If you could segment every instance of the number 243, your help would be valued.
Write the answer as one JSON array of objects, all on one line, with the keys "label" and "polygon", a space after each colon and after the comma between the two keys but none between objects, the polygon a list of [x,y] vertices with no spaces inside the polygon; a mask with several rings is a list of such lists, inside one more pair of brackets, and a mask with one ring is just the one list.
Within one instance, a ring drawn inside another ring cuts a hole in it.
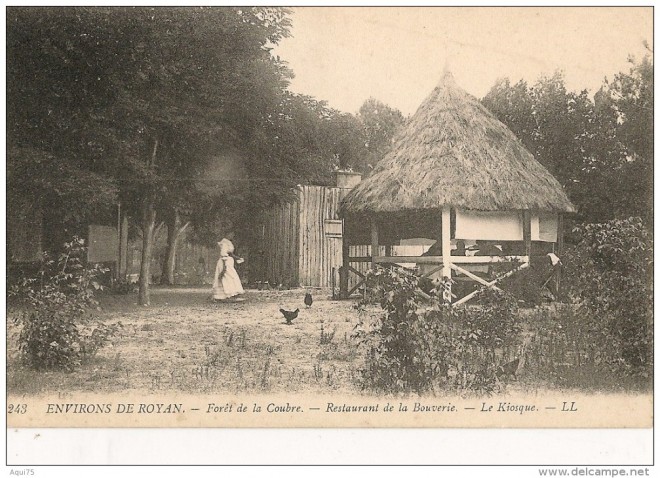
[{"label": "number 243", "polygon": [[12,413],[23,414],[27,412],[27,404],[9,404],[8,407],[8,413]]}]

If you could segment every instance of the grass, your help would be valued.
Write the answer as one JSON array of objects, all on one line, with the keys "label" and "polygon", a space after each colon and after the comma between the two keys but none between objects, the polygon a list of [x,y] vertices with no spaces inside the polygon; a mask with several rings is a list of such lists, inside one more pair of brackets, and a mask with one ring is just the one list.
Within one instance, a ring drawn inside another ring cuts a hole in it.
[{"label": "grass", "polygon": [[[151,307],[138,307],[135,295],[104,295],[101,300],[101,320],[108,323],[120,321],[123,325],[120,333],[94,357],[73,372],[33,371],[22,364],[17,347],[18,330],[9,313],[7,344],[7,388],[12,395],[51,393],[99,392],[112,393],[131,391],[203,393],[360,393],[357,377],[363,360],[352,334],[355,326],[361,319],[350,301],[334,301],[317,292],[312,308],[301,307],[305,291],[247,291],[245,303],[212,304],[207,289],[181,288],[153,288]],[[549,366],[546,352],[530,347],[526,368],[520,376],[506,384],[507,390],[528,393],[551,390],[577,390],[589,392],[651,391],[651,382],[649,378],[616,376],[604,368],[585,365],[575,368],[569,355],[564,364],[558,359]],[[539,309],[525,314],[528,326],[555,312]],[[299,317],[287,326],[279,311],[280,307],[290,310],[300,307]]]},{"label": "grass", "polygon": [[249,291],[243,303],[214,304],[209,299],[209,291],[204,289],[169,289],[155,288],[152,292],[152,307],[137,307],[135,295],[107,295],[102,298],[101,320],[109,323],[119,321],[123,326],[120,334],[80,368],[70,373],[50,371],[36,372],[21,364],[16,344],[18,330],[10,319],[8,326],[8,388],[12,394],[50,393],[64,390],[68,392],[119,392],[127,390],[147,391],[222,392],[319,392],[339,389],[350,391],[354,389],[353,380],[356,357],[356,345],[351,338],[351,332],[358,318],[350,302],[333,302],[320,295],[316,297],[312,309],[302,308],[298,317],[291,325],[286,325],[279,311],[280,306],[289,309],[298,307],[305,295],[299,291]]}]

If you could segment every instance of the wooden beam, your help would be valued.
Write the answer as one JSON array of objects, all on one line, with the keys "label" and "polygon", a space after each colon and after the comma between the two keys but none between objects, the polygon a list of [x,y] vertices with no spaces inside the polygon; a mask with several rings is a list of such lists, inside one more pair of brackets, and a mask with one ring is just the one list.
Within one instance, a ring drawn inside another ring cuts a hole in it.
[{"label": "wooden beam", "polygon": [[[513,256],[451,256],[451,263],[464,264],[474,264],[495,263],[516,261],[523,262],[528,262],[527,256],[519,256],[515,255]],[[378,256],[374,259],[378,263],[405,263],[428,264],[444,264],[443,256],[396,256],[392,257]],[[351,258],[351,262],[369,262],[372,258]]]},{"label": "wooden beam", "polygon": [[[443,273],[442,271],[443,278],[451,280],[451,250],[450,237],[451,233],[450,218],[450,205],[444,205],[442,211],[442,253]],[[445,302],[450,303],[451,301],[451,286],[449,284],[448,289],[445,289],[443,293],[443,298]]]},{"label": "wooden beam", "polygon": [[[564,246],[564,218],[562,213],[558,213],[557,224],[557,250],[556,254],[561,260],[563,252]],[[555,282],[555,292],[554,290],[555,296],[558,298],[561,284],[561,272],[562,266],[560,262],[556,267]]]},{"label": "wooden beam", "polygon": [[121,219],[122,215],[121,210],[121,203],[118,203],[117,208],[117,232],[118,246],[116,266],[115,271],[115,275],[112,279],[119,281],[121,278],[121,273],[122,251],[122,238],[121,229],[122,223]]},{"label": "wooden beam", "polygon": [[458,272],[463,274],[477,282],[490,288],[498,290],[502,290],[495,285],[490,283],[484,279],[460,267],[455,264],[451,264],[451,268]]},{"label": "wooden beam", "polygon": [[356,257],[351,256],[347,258],[349,263],[356,262],[360,263],[361,262],[371,262],[372,260],[372,256]]},{"label": "wooden beam", "polygon": [[364,285],[365,280],[363,279],[362,279],[349,291],[348,291],[346,299],[347,298],[349,298],[363,283]]},{"label": "wooden beam", "polygon": [[349,265],[348,264],[347,269],[350,272],[352,272],[361,278],[363,278],[366,276],[358,270]]},{"label": "wooden beam", "polygon": [[[527,267],[529,267],[529,263],[523,263],[518,267],[502,275],[491,281],[486,284],[489,288],[501,280],[508,277],[517,272]],[[479,289],[465,296],[453,304],[458,305],[465,303],[476,295],[482,290]]]},{"label": "wooden beam", "polygon": [[339,270],[340,278],[340,298],[344,299],[348,298],[348,289],[349,281],[348,270],[350,259],[350,243],[346,233],[346,221],[345,218],[342,222],[342,265]]},{"label": "wooden beam", "polygon": [[558,217],[557,246],[557,255],[560,257],[563,252],[564,240],[564,218],[562,213],[558,213]]},{"label": "wooden beam", "polygon": [[455,239],[456,224],[456,210],[453,208],[451,208],[450,213],[450,237],[451,239]]},{"label": "wooden beam", "polygon": [[525,256],[531,257],[531,210],[523,210],[523,239],[525,250]]},{"label": "wooden beam", "polygon": [[443,267],[445,266],[441,265],[437,267],[436,267],[425,273],[420,277],[425,278],[426,278],[443,269]]},{"label": "wooden beam", "polygon": [[376,262],[375,257],[377,257],[379,250],[378,231],[378,227],[376,217],[372,215],[371,220],[371,253],[372,257],[371,262],[371,268],[375,270]]}]

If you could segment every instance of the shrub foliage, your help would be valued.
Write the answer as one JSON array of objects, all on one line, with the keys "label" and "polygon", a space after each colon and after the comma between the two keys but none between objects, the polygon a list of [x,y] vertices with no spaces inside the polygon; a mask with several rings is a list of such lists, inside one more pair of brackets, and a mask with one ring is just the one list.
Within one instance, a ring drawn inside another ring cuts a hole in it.
[{"label": "shrub foliage", "polygon": [[36,369],[60,369],[70,371],[80,364],[83,359],[94,355],[112,336],[121,324],[102,325],[92,313],[98,305],[94,297],[94,292],[102,288],[94,279],[104,271],[98,265],[90,266],[85,264],[86,250],[83,240],[77,237],[64,245],[64,250],[55,259],[45,253],[36,277],[23,279],[20,283],[12,287],[10,294],[19,300],[15,320],[22,326],[19,337],[19,349],[30,366]]},{"label": "shrub foliage", "polygon": [[[540,287],[517,288],[526,293],[513,295],[499,290],[483,289],[470,306],[452,307],[442,303],[443,282],[430,291],[427,282],[404,269],[380,268],[369,272],[366,279],[367,293],[359,307],[365,311],[370,304],[378,304],[381,309],[370,323],[361,322],[356,328],[356,335],[364,352],[365,361],[359,377],[362,388],[386,392],[421,393],[439,391],[490,393],[502,386],[500,379],[515,370],[525,359],[521,351],[525,350],[530,359],[526,366],[559,385],[586,386],[592,376],[608,377],[599,385],[607,387],[606,381],[627,376],[634,379],[652,376],[653,312],[653,257],[652,238],[639,217],[579,226],[573,232],[580,241],[562,256],[564,284],[561,298],[565,303],[549,309],[537,309],[546,316],[544,320],[529,320],[535,311],[518,312],[519,300],[529,305],[540,304]],[[539,266],[527,275],[520,275],[516,284],[525,279],[544,277],[548,271]],[[567,379],[567,372],[580,379],[574,383]],[[522,315],[527,317],[524,334]]]},{"label": "shrub foliage", "polygon": [[378,303],[383,311],[371,324],[361,323],[356,327],[356,336],[365,353],[365,362],[360,371],[360,383],[363,388],[386,392],[413,393],[433,392],[441,390],[466,391],[489,393],[497,389],[496,367],[503,359],[505,351],[519,344],[521,329],[515,311],[515,301],[507,294],[497,291],[483,291],[480,298],[483,308],[453,307],[442,303],[443,283],[439,284],[432,292],[430,300],[419,294],[419,277],[402,269],[378,268],[367,275],[367,295],[358,307],[364,311],[369,304]]},{"label": "shrub foliage", "polygon": [[579,307],[583,316],[581,331],[586,341],[596,344],[602,360],[622,372],[649,375],[652,364],[653,303],[653,251],[651,234],[644,226],[640,218],[630,218],[623,220],[614,220],[600,224],[590,224],[578,227],[574,231],[580,239],[578,245],[565,254],[565,298]]}]

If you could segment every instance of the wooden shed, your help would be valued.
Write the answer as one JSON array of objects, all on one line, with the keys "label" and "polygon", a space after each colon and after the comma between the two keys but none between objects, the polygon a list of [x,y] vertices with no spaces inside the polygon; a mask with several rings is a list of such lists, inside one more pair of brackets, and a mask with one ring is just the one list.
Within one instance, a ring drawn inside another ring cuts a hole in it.
[{"label": "wooden shed", "polygon": [[261,280],[290,287],[331,287],[338,282],[338,272],[342,264],[342,248],[343,222],[339,216],[339,204],[354,185],[360,182],[361,174],[339,171],[336,174],[336,187],[310,185],[298,186],[295,191],[295,198],[264,213],[259,228],[260,259],[261,263],[259,276]]},{"label": "wooden shed", "polygon": [[[450,73],[446,71],[440,82],[396,137],[391,151],[379,161],[372,173],[346,195],[341,204],[341,216],[345,219],[341,295],[347,298],[357,287],[351,285],[352,276],[362,277],[356,265],[367,262],[372,268],[379,264],[412,263],[423,276],[469,280],[493,288],[504,276],[488,279],[476,271],[497,262],[508,262],[514,266],[506,275],[528,266],[532,257],[550,255],[554,264],[562,252],[562,214],[576,211],[560,184],[533,156],[504,124],[499,121],[475,98],[458,87]],[[428,238],[436,242],[423,256],[392,257],[392,248],[411,238]],[[369,245],[369,254],[353,256],[350,248],[358,244]],[[474,294],[453,298],[456,303],[467,302]],[[445,300],[452,301],[451,288],[446,288]]]}]

